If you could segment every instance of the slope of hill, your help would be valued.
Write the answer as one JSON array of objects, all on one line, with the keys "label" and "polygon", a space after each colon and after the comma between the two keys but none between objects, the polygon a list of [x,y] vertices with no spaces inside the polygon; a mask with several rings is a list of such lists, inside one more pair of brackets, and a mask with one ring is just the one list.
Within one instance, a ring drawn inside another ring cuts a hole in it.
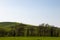
[{"label": "slope of hill", "polygon": [[20,23],[14,22],[0,22],[0,27],[8,27],[18,25]]},{"label": "slope of hill", "polygon": [[54,37],[52,36],[56,37],[60,37],[60,28],[55,27],[48,24],[44,24],[37,26],[26,24],[14,22],[0,22],[0,37],[4,37],[8,36],[9,37],[14,36],[12,37],[19,36],[49,36]]}]

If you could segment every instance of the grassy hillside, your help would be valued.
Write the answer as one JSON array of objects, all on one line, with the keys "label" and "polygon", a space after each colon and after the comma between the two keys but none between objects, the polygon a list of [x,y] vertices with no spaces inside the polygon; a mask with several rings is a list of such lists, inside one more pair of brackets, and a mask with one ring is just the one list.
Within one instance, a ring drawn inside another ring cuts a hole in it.
[{"label": "grassy hillside", "polygon": [[26,24],[15,22],[0,22],[0,27],[8,27],[15,26],[21,24],[19,25],[23,25],[28,27],[29,26],[33,26],[35,25]]},{"label": "grassy hillside", "polygon": [[38,36],[42,37],[41,36],[45,37],[43,36],[48,37],[46,36],[53,37],[60,37],[60,28],[55,27],[48,24],[44,24],[37,26],[26,24],[14,22],[0,22],[0,37],[8,37],[6,36],[11,37],[24,36],[28,37],[26,36],[33,37],[31,36],[37,37],[35,36],[40,37]]},{"label": "grassy hillside", "polygon": [[33,25],[26,24],[15,22],[0,22],[0,31],[2,29],[3,30],[10,31],[12,27],[15,27],[13,28],[18,27],[22,25],[26,27],[33,26]]},{"label": "grassy hillside", "polygon": [[8,27],[18,25],[20,23],[14,22],[0,22],[0,27]]}]

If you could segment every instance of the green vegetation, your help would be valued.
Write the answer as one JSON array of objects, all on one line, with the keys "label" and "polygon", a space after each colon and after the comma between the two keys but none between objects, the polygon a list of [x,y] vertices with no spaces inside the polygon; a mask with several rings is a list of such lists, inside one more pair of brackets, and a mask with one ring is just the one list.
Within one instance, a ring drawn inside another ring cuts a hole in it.
[{"label": "green vegetation", "polygon": [[0,22],[0,27],[7,27],[14,26],[20,23],[14,22]]},{"label": "green vegetation", "polygon": [[0,37],[0,40],[60,40],[60,37]]},{"label": "green vegetation", "polygon": [[58,28],[54,26],[52,26],[48,24],[42,24],[37,26],[25,24],[21,23],[13,22],[0,22],[0,37],[23,37],[21,36],[26,37],[60,37],[60,28]]}]

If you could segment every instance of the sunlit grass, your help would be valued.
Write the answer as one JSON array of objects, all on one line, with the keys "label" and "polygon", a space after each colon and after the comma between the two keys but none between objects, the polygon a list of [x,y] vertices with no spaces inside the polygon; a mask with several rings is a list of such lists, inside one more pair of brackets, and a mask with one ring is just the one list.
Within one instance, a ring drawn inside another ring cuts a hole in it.
[{"label": "sunlit grass", "polygon": [[60,37],[0,37],[0,40],[60,40]]}]

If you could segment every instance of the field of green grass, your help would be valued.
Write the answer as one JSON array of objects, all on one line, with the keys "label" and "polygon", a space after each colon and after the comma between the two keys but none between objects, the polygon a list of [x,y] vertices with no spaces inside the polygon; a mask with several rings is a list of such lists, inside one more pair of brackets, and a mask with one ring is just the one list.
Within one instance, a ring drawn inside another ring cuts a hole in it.
[{"label": "field of green grass", "polygon": [[60,40],[60,37],[0,37],[0,40]]}]

